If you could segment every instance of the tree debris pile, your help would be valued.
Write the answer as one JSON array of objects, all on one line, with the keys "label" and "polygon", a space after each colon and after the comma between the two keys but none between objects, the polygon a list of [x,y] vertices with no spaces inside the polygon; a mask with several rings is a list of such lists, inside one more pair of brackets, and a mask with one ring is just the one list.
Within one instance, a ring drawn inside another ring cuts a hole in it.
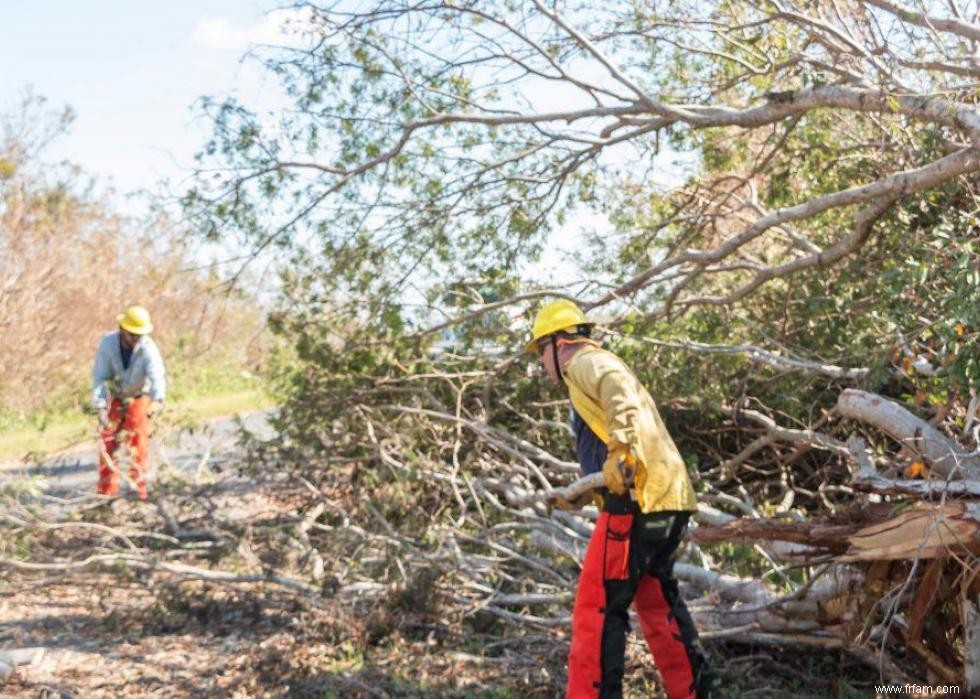
[{"label": "tree debris pile", "polygon": [[[978,517],[968,452],[959,447],[952,434],[936,429],[893,400],[850,388],[839,395],[838,417],[821,432],[785,429],[763,414],[743,411],[774,445],[786,444],[788,457],[777,457],[778,481],[735,456],[701,474],[702,500],[688,547],[675,568],[708,646],[739,655],[757,646],[838,652],[863,664],[878,681],[966,684],[975,661],[970,653],[977,590]],[[414,406],[388,404],[380,409],[361,403],[354,421],[364,426],[360,437],[345,433],[364,461],[350,473],[362,496],[353,507],[368,511],[374,526],[407,544],[404,570],[432,564],[443,569],[444,601],[474,621],[495,618],[495,627],[567,629],[576,572],[596,514],[590,507],[576,514],[552,508],[558,494],[571,501],[601,483],[601,475],[576,480],[577,466],[546,450],[547,411],[564,406],[542,402],[539,415],[522,415],[543,433],[528,440],[463,411],[451,412],[431,390]],[[295,453],[278,455],[307,475],[317,452],[308,452],[303,466]],[[787,473],[784,458],[808,459],[808,468]],[[405,572],[388,570],[383,577],[399,579]],[[912,469],[932,478],[904,478]]]},{"label": "tree debris pile", "polygon": [[865,644],[881,648],[880,662],[898,669],[918,665],[918,674],[936,684],[964,685],[969,660],[965,652],[980,593],[976,556],[980,553],[980,502],[953,502],[946,504],[879,504],[863,508],[858,521],[801,524],[780,519],[736,520],[721,526],[698,527],[690,538],[699,545],[724,541],[791,542],[807,549],[797,555],[802,560],[819,560],[851,573],[850,585],[838,588],[835,596],[807,599],[811,604],[787,604],[783,608],[798,625],[808,619],[845,644]]},{"label": "tree debris pile", "polygon": [[[281,252],[279,298],[269,324],[288,348],[271,377],[283,401],[276,442],[256,447],[250,458],[261,482],[285,485],[293,501],[251,519],[186,486],[148,522],[107,531],[74,510],[38,521],[15,509],[5,525],[18,533],[0,542],[6,575],[77,575],[92,569],[276,589],[309,601],[336,600],[364,623],[359,649],[409,638],[423,668],[463,653],[485,683],[526,695],[561,691],[571,599],[596,510],[557,511],[552,495],[587,492],[595,482],[577,483],[566,393],[529,369],[537,359],[520,352],[535,309],[544,299],[574,298],[597,324],[596,338],[622,357],[652,394],[695,482],[701,507],[675,570],[708,647],[727,678],[752,665],[759,673],[731,692],[758,689],[780,696],[845,695],[887,682],[962,684],[964,696],[980,687],[975,507],[980,495],[980,224],[980,112],[977,107],[975,46],[980,34],[974,2],[905,4],[884,0],[597,4],[572,0],[421,3],[384,0],[348,7],[305,2],[295,43],[259,51],[288,104],[270,124],[266,107],[244,105],[235,97],[203,104],[215,127],[194,186],[184,198],[187,216],[204,239],[231,241],[259,257]],[[656,679],[647,661],[630,691],[655,696]],[[73,550],[49,549],[64,530],[88,537]],[[458,673],[438,689],[465,692],[475,685]],[[783,678],[789,666],[820,665],[809,678]],[[566,253],[556,272],[548,252]]]},{"label": "tree debris pile", "polygon": [[[588,535],[588,520],[553,512],[554,519],[533,514],[533,508],[511,509],[492,493],[492,479],[470,481],[487,509],[497,504],[511,514],[489,527],[448,527],[436,504],[451,493],[447,483],[440,500],[422,478],[401,474],[384,485],[373,482],[372,471],[338,469],[316,487],[308,479],[278,474],[260,480],[223,472],[215,483],[190,483],[168,476],[155,507],[116,499],[109,505],[90,497],[68,502],[8,491],[4,503],[0,582],[0,648],[47,648],[41,663],[15,669],[4,688],[5,695],[32,697],[43,687],[77,696],[144,695],[159,691],[211,692],[234,696],[449,696],[513,691],[523,696],[551,696],[563,683],[577,554]],[[800,678],[783,643],[767,644],[764,651],[744,653],[723,634],[707,643],[738,689],[767,685],[793,694],[819,696],[827,690],[817,678],[844,665],[851,686],[871,687],[876,673],[830,647],[809,650],[815,676]],[[659,696],[658,679],[640,637],[631,640],[628,654],[633,696]],[[683,562],[690,596],[712,588],[705,569]],[[704,626],[720,598],[711,593],[700,601],[699,620]],[[419,506],[389,501],[397,493],[433,496]]]},{"label": "tree debris pile", "polygon": [[[400,417],[384,421],[371,409],[360,412],[363,430],[349,445],[363,451],[321,471],[298,465],[298,454],[320,457],[284,440],[252,445],[248,462],[236,470],[197,472],[194,483],[164,472],[155,506],[85,498],[66,502],[27,491],[9,491],[4,501],[2,559],[4,595],[23,600],[22,588],[42,591],[99,589],[95,627],[127,633],[140,648],[147,637],[204,635],[215,644],[259,625],[279,641],[260,642],[256,670],[226,658],[214,686],[260,686],[275,676],[298,687],[364,686],[354,692],[450,692],[482,684],[547,695],[563,682],[569,616],[579,561],[591,531],[592,507],[574,514],[548,506],[558,492],[571,499],[596,485],[596,477],[575,480],[576,466],[486,423],[429,408],[397,408]],[[949,481],[896,479],[875,472],[863,440],[844,441],[849,457],[837,462],[853,488],[848,504],[808,519],[795,510],[760,517],[745,483],[740,498],[709,487],[676,571],[709,649],[723,667],[735,672],[739,660],[762,646],[777,657],[791,647],[820,663],[821,653],[848,659],[849,674],[826,680],[866,689],[881,678],[963,684],[976,622],[978,525],[977,501],[946,494],[956,484],[970,485],[953,465]],[[10,620],[0,645],[19,648],[58,645],[44,626]],[[434,674],[429,683],[412,688],[409,668],[394,685],[374,674],[388,662],[402,668],[411,652]],[[638,638],[629,651],[637,675],[633,689],[655,696],[657,677]],[[318,663],[338,663],[345,653],[358,659],[328,680],[317,674]],[[434,462],[413,440],[420,429],[447,459]],[[270,658],[284,643],[292,649],[278,660]],[[942,472],[943,462],[929,461],[932,473]],[[830,434],[811,436],[833,446]],[[320,659],[303,665],[309,652]]]}]

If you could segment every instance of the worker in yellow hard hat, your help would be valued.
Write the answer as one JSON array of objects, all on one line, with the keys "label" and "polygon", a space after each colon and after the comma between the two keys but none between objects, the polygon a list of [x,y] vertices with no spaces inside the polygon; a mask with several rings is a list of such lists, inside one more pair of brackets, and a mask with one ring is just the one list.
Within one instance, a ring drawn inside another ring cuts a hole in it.
[{"label": "worker in yellow hard hat", "polygon": [[[573,301],[560,300],[542,306],[534,322],[527,351],[537,353],[550,379],[568,388],[577,458],[584,476],[601,471],[605,485],[594,497],[601,510],[585,555],[574,606],[567,697],[622,697],[625,643],[629,605],[634,603],[646,641],[659,669],[669,698],[711,696],[713,677],[692,620],[681,597],[673,573],[673,560],[697,501],[684,462],[668,432],[648,391],[619,357],[601,347],[591,337],[594,325]],[[580,507],[586,503],[558,501],[561,507]]]},{"label": "worker in yellow hard hat", "polygon": [[101,441],[98,493],[115,496],[118,492],[119,470],[114,461],[114,454],[124,434],[130,455],[129,478],[135,487],[137,496],[144,501],[148,496],[144,475],[148,459],[152,420],[162,409],[166,391],[165,367],[159,350],[150,336],[154,328],[148,311],[143,306],[133,305],[117,316],[118,330],[105,334],[100,343],[92,371],[92,399],[99,418]]}]

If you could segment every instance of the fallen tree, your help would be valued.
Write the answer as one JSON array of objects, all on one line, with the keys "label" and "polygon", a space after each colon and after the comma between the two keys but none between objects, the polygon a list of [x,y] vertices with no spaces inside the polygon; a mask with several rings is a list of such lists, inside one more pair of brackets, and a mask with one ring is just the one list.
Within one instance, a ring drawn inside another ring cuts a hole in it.
[{"label": "fallen tree", "polygon": [[[203,487],[187,483],[126,524],[85,521],[97,499],[48,505],[44,515],[10,501],[2,522],[8,542],[30,538],[35,555],[0,557],[0,568],[20,574],[77,575],[93,567],[118,571],[122,565],[141,577],[207,581],[215,585],[276,586],[318,604],[333,598],[362,611],[391,599],[450,618],[474,620],[488,615],[516,629],[534,628],[556,634],[567,627],[577,562],[591,533],[594,507],[574,512],[554,508],[558,496],[572,502],[602,485],[601,473],[574,480],[570,465],[534,444],[484,424],[433,409],[390,409],[407,419],[422,419],[444,437],[485,445],[490,451],[465,450],[474,461],[458,468],[404,461],[406,425],[380,419],[385,410],[363,411],[365,433],[386,478],[367,500],[358,497],[357,470],[313,482],[300,475],[274,474],[265,481],[291,503],[259,517],[232,522],[206,501],[235,502],[232,481]],[[975,632],[980,585],[976,560],[980,550],[980,503],[969,497],[977,482],[892,479],[877,475],[863,440],[848,439],[853,496],[848,506],[818,518],[801,518],[789,512],[773,517],[760,515],[750,497],[723,496],[718,501],[737,515],[702,502],[676,575],[693,592],[692,613],[707,642],[756,644],[843,651],[893,682],[907,682],[930,676],[949,684],[967,684],[975,672],[975,658],[967,642]],[[757,575],[733,574],[711,550],[719,544],[744,546],[762,567]],[[265,445],[253,456],[265,465],[280,446]],[[834,449],[838,440],[816,434],[812,444]],[[416,505],[393,507],[389,498],[418,497]],[[59,542],[72,542],[61,556],[51,556]],[[512,459],[505,469],[491,451]],[[797,436],[776,430],[794,445]]]},{"label": "fallen tree", "polygon": [[[976,689],[976,656],[970,646],[976,626],[975,614],[980,598],[980,481],[971,478],[975,459],[955,442],[892,401],[868,393],[847,390],[839,398],[841,416],[868,422],[934,464],[933,473],[953,480],[928,481],[884,478],[878,474],[860,437],[848,441],[855,471],[851,481],[855,489],[874,494],[874,501],[855,501],[850,508],[822,521],[790,521],[785,518],[719,516],[704,505],[695,517],[699,523],[688,539],[698,545],[734,542],[755,544],[798,565],[824,564],[808,584],[788,595],[778,596],[759,581],[740,580],[681,563],[677,568],[678,578],[716,592],[732,606],[697,618],[710,626],[707,634],[737,628],[730,638],[751,638],[755,632],[788,634],[785,643],[834,643],[894,673],[893,680],[908,674],[897,670],[903,663],[889,653],[911,651],[923,673],[947,684]],[[604,484],[600,473],[550,491],[517,495],[509,491],[508,500],[516,506],[573,501]],[[788,555],[772,545],[781,542],[801,545]],[[882,495],[907,496],[888,503]]]},{"label": "fallen tree", "polygon": [[[702,631],[721,659],[751,656],[753,644],[833,651],[900,682],[973,678],[975,623],[973,528],[980,373],[977,224],[978,119],[971,11],[956,4],[919,13],[889,2],[616,3],[597,12],[593,3],[510,2],[370,3],[351,11],[333,5],[303,4],[298,43],[262,54],[292,104],[274,120],[237,102],[206,101],[215,126],[199,181],[184,202],[207,240],[230,236],[259,255],[283,251],[281,304],[270,321],[294,352],[274,377],[286,403],[277,424],[282,438],[253,452],[255,472],[288,479],[295,501],[276,516],[230,529],[193,497],[152,521],[180,543],[130,539],[138,551],[87,527],[88,547],[9,558],[47,565],[84,561],[94,544],[137,558],[132,574],[178,579],[209,567],[220,584],[266,586],[273,578],[302,581],[290,594],[338,598],[378,621],[372,639],[394,633],[403,622],[382,613],[388,602],[436,630],[451,622],[464,635],[486,634],[486,648],[534,648],[533,662],[564,656],[569,599],[596,511],[564,512],[548,504],[592,487],[577,483],[565,396],[527,369],[535,360],[519,352],[535,306],[548,297],[575,298],[598,321],[597,338],[626,359],[655,398],[695,480],[702,506],[678,567]],[[868,678],[836,675],[821,689],[843,695]],[[548,669],[545,693],[561,685],[563,659]],[[542,266],[542,251],[570,253],[557,268]],[[68,527],[42,530],[47,537],[83,534]]]}]

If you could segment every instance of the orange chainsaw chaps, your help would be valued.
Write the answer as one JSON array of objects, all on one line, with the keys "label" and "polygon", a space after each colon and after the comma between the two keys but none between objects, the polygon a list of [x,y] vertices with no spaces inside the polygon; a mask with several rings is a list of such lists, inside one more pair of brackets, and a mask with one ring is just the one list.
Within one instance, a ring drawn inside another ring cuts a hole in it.
[{"label": "orange chainsaw chaps", "polygon": [[119,398],[112,398],[108,412],[108,425],[101,430],[102,450],[100,451],[98,493],[113,496],[119,493],[119,468],[114,459],[117,448],[124,445],[130,452],[128,476],[135,486],[138,498],[145,500],[148,496],[145,480],[145,474],[148,461],[151,430],[151,422],[148,416],[151,399],[147,396],[140,396],[130,401],[126,407]]}]

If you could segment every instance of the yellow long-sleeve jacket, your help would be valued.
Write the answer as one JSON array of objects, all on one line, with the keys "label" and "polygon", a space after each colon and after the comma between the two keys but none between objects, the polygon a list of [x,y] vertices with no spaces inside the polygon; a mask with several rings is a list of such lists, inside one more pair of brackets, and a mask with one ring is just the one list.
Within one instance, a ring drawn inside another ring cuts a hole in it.
[{"label": "yellow long-sleeve jacket", "polygon": [[644,513],[672,510],[697,510],[696,497],[683,460],[667,430],[649,393],[622,360],[609,351],[593,346],[587,346],[577,351],[562,372],[574,408],[599,439],[606,444],[610,454],[622,453],[627,447],[637,462],[635,480],[637,502]]}]

